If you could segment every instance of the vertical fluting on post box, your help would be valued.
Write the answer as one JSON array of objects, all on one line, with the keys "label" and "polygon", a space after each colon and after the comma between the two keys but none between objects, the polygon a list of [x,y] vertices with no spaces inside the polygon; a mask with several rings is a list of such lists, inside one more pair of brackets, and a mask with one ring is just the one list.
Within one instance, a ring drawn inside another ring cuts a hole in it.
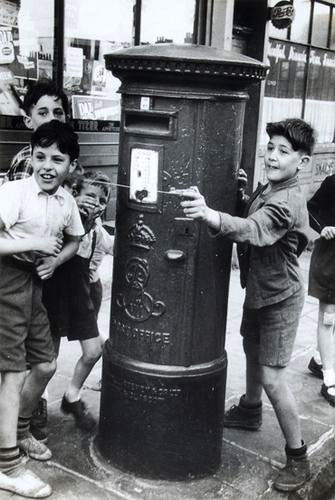
[{"label": "vertical fluting on post box", "polygon": [[225,348],[225,332],[231,252],[231,244],[223,238],[212,238],[205,226],[185,218],[180,207],[180,197],[170,191],[197,185],[211,207],[233,213],[235,208],[237,173],[240,158],[244,111],[247,98],[247,87],[265,78],[266,68],[259,62],[243,56],[203,46],[173,46],[165,44],[132,48],[106,55],[106,65],[121,81],[122,107],[116,224],[110,334],[104,348],[100,421],[95,446],[103,460],[122,469],[147,477],[169,479],[180,479],[214,473],[220,464],[227,363]]}]

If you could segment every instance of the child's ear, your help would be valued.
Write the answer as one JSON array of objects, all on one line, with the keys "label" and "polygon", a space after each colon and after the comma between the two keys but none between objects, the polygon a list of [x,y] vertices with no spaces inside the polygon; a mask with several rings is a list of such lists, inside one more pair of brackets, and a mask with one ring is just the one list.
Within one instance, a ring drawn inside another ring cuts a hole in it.
[{"label": "child's ear", "polygon": [[74,172],[76,169],[78,165],[78,159],[73,160],[70,164],[69,173],[70,174],[74,173]]},{"label": "child's ear", "polygon": [[33,128],[32,121],[30,116],[26,114],[24,114],[23,118],[25,125],[28,129],[33,130]]}]

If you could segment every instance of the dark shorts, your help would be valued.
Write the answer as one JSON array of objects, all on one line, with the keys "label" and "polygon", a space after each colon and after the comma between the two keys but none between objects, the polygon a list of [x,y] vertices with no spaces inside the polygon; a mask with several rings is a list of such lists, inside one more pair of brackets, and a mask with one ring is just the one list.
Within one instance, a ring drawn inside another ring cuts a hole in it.
[{"label": "dark shorts", "polygon": [[100,279],[99,279],[95,282],[91,282],[90,285],[90,295],[96,314],[97,318],[100,310],[101,304],[102,303],[103,289],[102,284]]},{"label": "dark shorts", "polygon": [[55,355],[46,310],[42,303],[42,283],[33,270],[26,270],[16,267],[12,258],[0,258],[0,371],[13,371],[18,372],[27,370],[27,364],[32,365],[53,361]]},{"label": "dark shorts", "polygon": [[335,253],[335,239],[327,240],[323,238],[320,238],[315,241],[310,263],[309,277],[308,294],[318,299],[322,302],[328,304],[335,304],[335,261],[334,257]]},{"label": "dark shorts", "polygon": [[50,323],[51,335],[57,338],[65,336],[70,340],[85,340],[99,336],[96,311],[90,295],[89,270],[89,264],[88,260],[76,255],[63,265],[57,268],[52,278],[46,281],[44,285],[43,296],[43,302],[46,307]]},{"label": "dark shorts", "polygon": [[281,302],[258,309],[252,309],[244,308],[241,326],[241,334],[246,341],[244,344],[246,351],[249,342],[258,347],[259,357],[259,364],[267,366],[285,367],[289,363],[292,353],[295,339],[304,302],[304,290],[300,289],[291,296]]}]

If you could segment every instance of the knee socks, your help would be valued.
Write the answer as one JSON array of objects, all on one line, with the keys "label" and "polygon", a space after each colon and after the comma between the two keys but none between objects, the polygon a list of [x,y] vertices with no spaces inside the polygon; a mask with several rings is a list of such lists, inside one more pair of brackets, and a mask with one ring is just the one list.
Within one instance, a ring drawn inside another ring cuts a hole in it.
[{"label": "knee socks", "polygon": [[20,451],[18,446],[14,446],[12,447],[4,448],[0,448],[0,472],[5,473],[11,471],[21,463],[21,458]]},{"label": "knee socks", "polygon": [[286,454],[288,459],[289,458],[295,460],[302,460],[307,458],[307,446],[302,440],[302,446],[299,448],[289,448],[287,444],[286,443],[285,450]]},{"label": "knee socks", "polygon": [[30,424],[31,417],[23,417],[19,416],[18,420],[17,433],[17,437],[18,439],[22,439],[28,435],[29,434]]}]

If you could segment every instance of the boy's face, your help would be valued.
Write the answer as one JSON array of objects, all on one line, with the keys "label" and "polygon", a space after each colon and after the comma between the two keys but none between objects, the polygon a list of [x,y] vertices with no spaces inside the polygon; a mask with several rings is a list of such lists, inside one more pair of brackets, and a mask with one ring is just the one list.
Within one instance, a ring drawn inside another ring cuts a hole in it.
[{"label": "boy's face", "polygon": [[309,156],[298,151],[294,151],[290,142],[282,136],[274,135],[268,142],[264,160],[266,173],[268,180],[272,183],[276,183],[284,181],[295,176],[298,170],[309,161],[310,157]]},{"label": "boy's face", "polygon": [[62,104],[61,100],[55,96],[44,95],[38,100],[36,104],[31,107],[29,115],[25,116],[24,120],[26,125],[30,129],[35,130],[44,123],[49,122],[54,119],[58,120],[65,123],[66,117]]},{"label": "boy's face", "polygon": [[108,200],[108,196],[106,195],[105,191],[102,186],[91,184],[89,182],[85,182],[82,187],[80,191],[78,200],[80,200],[80,207],[85,214],[86,215],[92,217],[98,217],[103,213],[106,208]]},{"label": "boy's face", "polygon": [[69,154],[61,152],[58,148],[57,144],[53,144],[48,147],[35,146],[32,152],[32,158],[31,160],[34,171],[34,176],[40,188],[45,192],[49,194],[54,194],[60,185],[62,185],[66,177],[70,173],[72,173],[75,168],[75,161],[71,163]]}]

